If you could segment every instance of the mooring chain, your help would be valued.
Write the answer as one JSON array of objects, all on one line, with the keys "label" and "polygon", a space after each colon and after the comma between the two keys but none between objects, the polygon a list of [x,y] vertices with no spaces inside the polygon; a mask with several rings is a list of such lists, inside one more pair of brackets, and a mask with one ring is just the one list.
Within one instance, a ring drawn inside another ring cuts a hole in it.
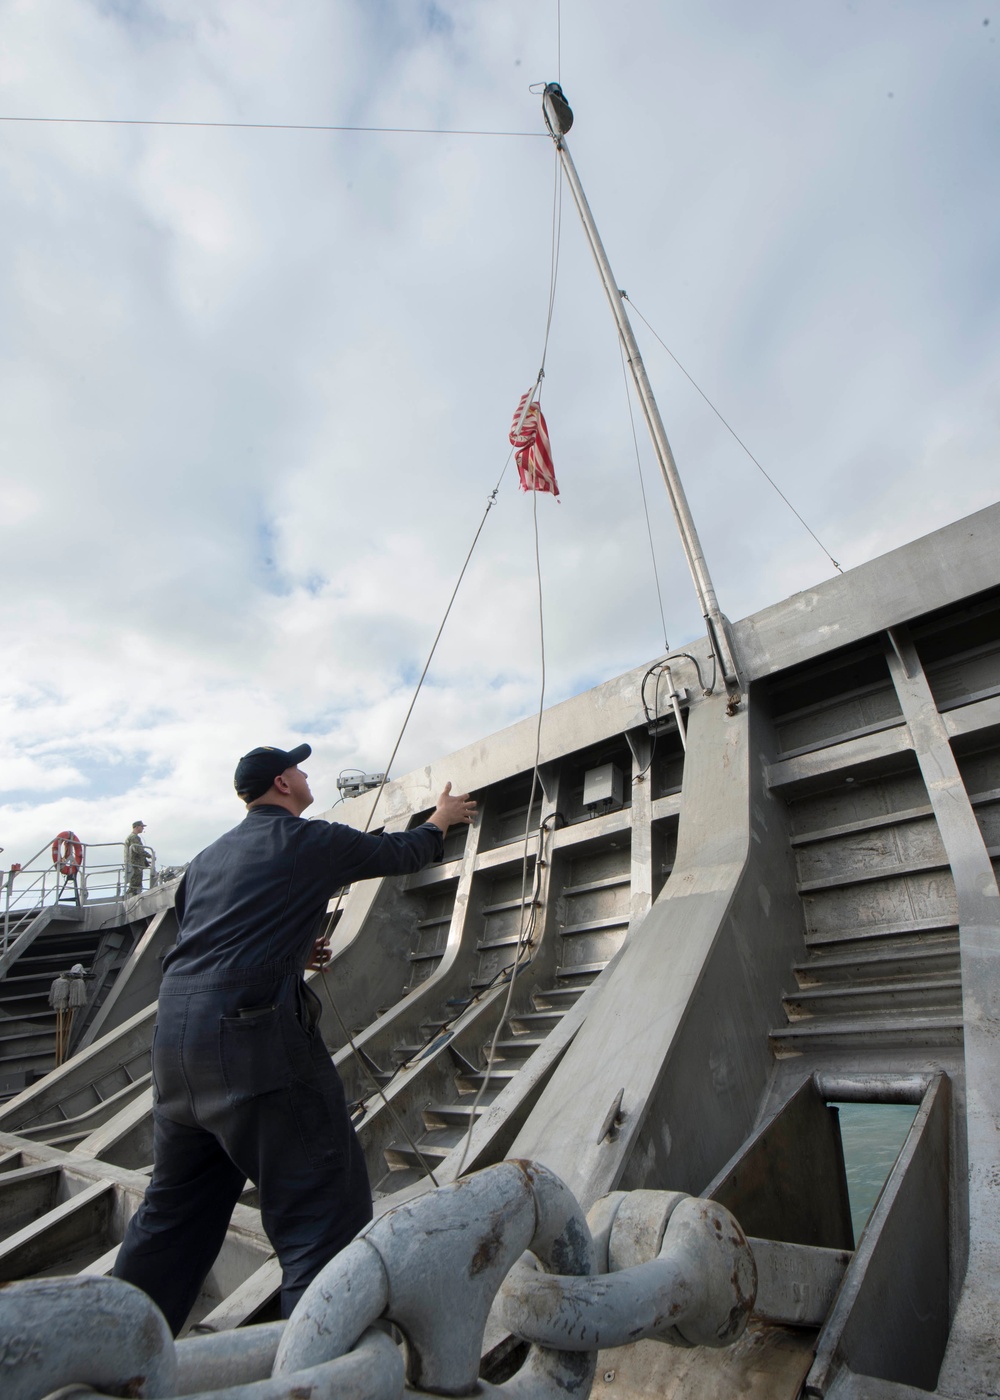
[{"label": "mooring chain", "polygon": [[[315,1278],[288,1320],[174,1341],[160,1312],[143,1293],[114,1278],[82,1276],[11,1283],[0,1293],[0,1388],[7,1400],[78,1400],[85,1396],[188,1397],[192,1400],[402,1400],[404,1395],[452,1396],[479,1391],[497,1400],[586,1400],[593,1382],[598,1349],[650,1338],[678,1346],[727,1346],[741,1335],[756,1299],[756,1271],[750,1247],[733,1217],[717,1203],[670,1192],[616,1192],[597,1201],[587,1217],[571,1192],[553,1172],[532,1162],[508,1160],[402,1204],[372,1223]],[[484,1335],[490,1311],[511,1335],[529,1344],[526,1360],[511,1380],[495,1385],[478,1380]],[[405,1357],[387,1327],[391,1322],[406,1339]]]}]

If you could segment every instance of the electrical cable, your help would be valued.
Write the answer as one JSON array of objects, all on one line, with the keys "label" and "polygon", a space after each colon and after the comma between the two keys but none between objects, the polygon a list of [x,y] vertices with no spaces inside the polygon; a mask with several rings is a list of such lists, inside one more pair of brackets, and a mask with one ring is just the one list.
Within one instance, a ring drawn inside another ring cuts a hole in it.
[{"label": "electrical cable", "polygon": [[714,691],[717,678],[718,664],[718,659],[713,647],[712,656],[712,680],[710,685],[706,687],[702,674],[699,660],[696,656],[685,652],[676,652],[664,658],[664,665],[677,656],[690,660],[694,664],[700,685],[705,696],[710,696]]},{"label": "electrical cable", "polygon": [[843,574],[844,570],[780,488],[694,379],[631,300],[625,291],[621,291],[622,299],[627,301],[655,338],[742,449],[792,512],[833,565],[837,571]]},{"label": "electrical cable", "polygon": [[[645,686],[650,674],[655,670],[656,674],[656,684],[654,690],[654,716],[659,716],[659,687],[663,672],[663,666],[649,669],[644,677],[640,691],[641,698],[646,716],[648,725],[653,724],[650,719],[648,706],[645,697]],[[647,764],[632,780],[633,786],[645,777],[650,771],[654,761],[659,731],[654,729],[651,738],[650,752]]]},{"label": "electrical cable", "polygon": [[198,128],[330,132],[348,132],[374,134],[429,134],[455,136],[532,137],[544,137],[547,133],[519,131],[393,127],[349,125],[222,121],[198,121],[155,119],[134,119],[0,115],[0,122],[46,124],[74,124],[153,127]]},{"label": "electrical cable", "polygon": [[[693,662],[703,694],[707,697],[714,692],[717,676],[717,659],[713,651],[713,669],[711,686],[706,688],[698,658],[691,653],[681,652],[674,652],[653,665],[644,674],[640,687],[640,698],[648,726],[651,730],[660,716],[659,705],[659,685],[664,673],[669,671],[671,661],[681,657]],[[655,753],[658,731],[654,729],[649,760],[643,770],[633,779],[633,783],[643,777],[651,769]],[[650,710],[646,690],[649,679],[655,675],[656,679],[652,714]],[[674,701],[678,692],[672,690],[670,699]],[[685,741],[683,731],[680,736],[683,745]],[[680,728],[680,719],[677,715],[677,723]]]},{"label": "electrical cable", "polygon": [[635,455],[649,544],[657,597],[664,638],[664,648],[669,652],[670,646],[668,638],[664,612],[661,587],[657,568],[655,551],[641,465],[640,453],[625,358],[623,341],[619,333],[618,343]]}]

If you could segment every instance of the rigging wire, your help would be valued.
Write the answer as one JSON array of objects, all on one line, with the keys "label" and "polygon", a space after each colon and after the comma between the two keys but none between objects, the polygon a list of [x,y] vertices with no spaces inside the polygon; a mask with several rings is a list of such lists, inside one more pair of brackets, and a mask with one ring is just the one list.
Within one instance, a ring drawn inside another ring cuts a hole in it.
[{"label": "rigging wire", "polygon": [[635,312],[716,416],[807,531],[838,572],[842,574],[844,570],[780,488],[725,418],[666,344],[641,312],[630,299],[625,291],[621,291],[622,298],[630,304]]},{"label": "rigging wire", "polygon": [[550,258],[550,283],[545,330],[537,387],[540,391],[541,380],[543,379],[553,315],[559,266],[559,256],[561,245],[562,185],[563,169],[558,157],[558,152],[554,151],[554,168],[552,224]]},{"label": "rigging wire", "polygon": [[[496,502],[499,487],[513,453],[512,447],[499,478],[488,499],[487,504],[460,571],[415,689],[388,762],[382,770],[382,778],[371,805],[363,830],[368,832],[414,708],[465,574],[490,512]],[[327,981],[320,967],[320,979],[331,1008],[340,1028],[358,1063],[416,1156],[422,1167],[436,1187],[439,1183],[435,1174],[390,1102],[367,1060],[357,1046],[338,1009]],[[344,894],[343,889],[338,893],[333,910],[329,912],[323,935],[324,940],[328,938],[336,922]]]},{"label": "rigging wire", "polygon": [[562,79],[561,70],[561,0],[556,0],[556,27],[557,49],[557,81],[561,84]]},{"label": "rigging wire", "polygon": [[[460,1176],[471,1144],[478,1108],[486,1091],[493,1070],[500,1033],[509,1015],[520,958],[534,928],[535,897],[533,893],[529,915],[525,902],[533,804],[540,777],[539,765],[546,682],[544,615],[537,510],[538,491],[534,490],[532,496],[540,655],[540,689],[536,728],[535,750],[526,818],[522,862],[522,877],[519,931],[505,1004],[491,1039],[484,1076],[473,1104],[455,1177]],[[562,166],[555,151],[549,296],[541,362],[535,389],[539,391],[543,377],[555,302],[561,242]],[[535,863],[535,887],[542,869],[545,819],[539,824]]]},{"label": "rigging wire", "polygon": [[175,120],[161,119],[137,119],[0,115],[0,122],[46,124],[69,124],[160,127],[299,131],[398,134],[429,134],[455,136],[482,136],[516,138],[527,137],[547,137],[546,133],[533,131],[421,128],[406,127],[260,122]]},{"label": "rigging wire", "polygon": [[539,764],[546,681],[544,618],[537,510],[538,491],[534,490],[532,495],[540,654],[540,691],[536,727],[534,760],[526,817],[523,847],[521,897],[518,938],[504,1006],[491,1038],[485,1071],[469,1115],[469,1120],[455,1177],[461,1176],[471,1142],[478,1109],[488,1087],[493,1070],[499,1038],[510,1014],[518,967],[524,947],[529,945],[535,922],[536,892],[539,887],[544,851],[544,818],[538,829],[534,876],[530,909],[526,901],[530,838],[532,833],[532,814],[536,792],[539,784]]},{"label": "rigging wire", "polygon": [[646,494],[641,464],[640,454],[622,338],[619,333],[618,344],[636,461],[637,472],[639,479],[657,597],[663,632],[665,650],[669,652],[670,646],[667,634],[661,587],[659,578]]},{"label": "rigging wire", "polygon": [[[544,624],[537,516],[537,492],[532,492],[541,657],[541,682],[532,781],[527,809],[522,868],[521,919],[505,1006],[492,1039],[486,1069],[470,1115],[470,1122],[457,1175],[461,1173],[470,1142],[477,1109],[488,1086],[493,1067],[500,1032],[509,1014],[514,984],[524,948],[530,941],[534,926],[537,883],[543,863],[544,820],[539,828],[532,898],[526,901],[527,877],[532,814],[539,778],[538,766],[546,680]],[[474,550],[514,453],[512,446],[490,498],[441,622],[388,763],[383,767],[383,777],[371,806],[364,830],[369,829],[424,680]],[[561,164],[555,160],[550,265],[550,282],[541,365],[528,404],[542,383],[553,314],[561,243],[561,213],[562,175]],[[336,1006],[328,983],[322,978],[324,989],[340,1028],[363,1071],[383,1102],[423,1169],[435,1186],[439,1184],[436,1175],[395,1111],[367,1060],[357,1046]],[[344,895],[342,890],[329,916],[324,936],[329,937]],[[442,1028],[435,1030],[435,1039]]]},{"label": "rigging wire", "polygon": [[[496,502],[499,490],[514,453],[512,445],[499,476],[488,498],[486,506],[459,574],[415,689],[388,762],[382,770],[382,776],[363,828],[366,834],[370,828],[380,799],[399,748],[452,608],[489,514]],[[435,1187],[439,1184],[434,1172],[390,1102],[367,1059],[358,1047],[336,1005],[330,988],[320,966],[320,980],[335,1018],[357,1062]],[[335,925],[345,893],[343,888],[338,892],[333,910],[329,910],[322,938],[327,941]]]},{"label": "rigging wire", "polygon": [[[541,680],[535,754],[526,820],[522,869],[522,897],[520,927],[505,1007],[492,1040],[486,1070],[471,1115],[459,1169],[456,1175],[460,1174],[470,1142],[477,1107],[488,1085],[500,1031],[508,1016],[519,962],[523,948],[534,926],[534,893],[531,902],[531,916],[526,919],[525,899],[532,811],[539,778],[538,770],[546,679],[544,625],[537,515],[537,492],[532,492],[541,657]],[[415,689],[388,762],[382,768],[382,779],[371,804],[363,831],[369,830],[417,700],[469,564],[514,453],[512,445],[464,561]],[[434,1185],[439,1186],[437,1177],[390,1101],[367,1059],[357,1045],[337,1007],[325,976],[320,979],[338,1025],[357,1062],[375,1090],[424,1171]],[[528,405],[542,383],[554,306],[561,240],[561,165],[556,158],[554,183],[550,267],[550,283],[541,364]],[[323,938],[328,938],[336,921],[344,893],[341,889],[328,916]],[[535,870],[537,878],[542,864],[544,821],[539,828]]]},{"label": "rigging wire", "polygon": [[[376,792],[363,828],[364,833],[369,830],[389,774],[456,597],[489,514],[496,501],[499,489],[515,450],[511,447],[499,477],[487,501],[486,507],[461,569],[405,716],[388,763],[384,766],[382,779]],[[325,976],[321,975],[320,980],[336,1020],[356,1060],[434,1185],[439,1185],[437,1178],[390,1102],[367,1060],[358,1047],[336,1005]],[[328,939],[336,923],[345,892],[342,888],[337,895],[333,910],[329,911],[322,938]]]}]

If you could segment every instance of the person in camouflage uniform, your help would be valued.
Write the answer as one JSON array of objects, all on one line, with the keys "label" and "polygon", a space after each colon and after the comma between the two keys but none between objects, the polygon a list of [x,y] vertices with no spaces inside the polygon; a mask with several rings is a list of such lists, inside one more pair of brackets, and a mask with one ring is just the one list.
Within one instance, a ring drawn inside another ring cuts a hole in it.
[{"label": "person in camouflage uniform", "polygon": [[127,895],[136,896],[142,892],[143,870],[149,866],[149,858],[145,850],[142,839],[144,824],[141,820],[132,823],[132,830],[124,844],[124,855],[127,884]]}]

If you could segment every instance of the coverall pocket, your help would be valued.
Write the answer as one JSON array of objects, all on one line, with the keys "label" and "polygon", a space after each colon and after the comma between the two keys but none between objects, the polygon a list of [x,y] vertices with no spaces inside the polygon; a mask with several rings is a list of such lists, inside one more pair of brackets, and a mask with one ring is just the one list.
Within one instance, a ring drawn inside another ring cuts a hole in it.
[{"label": "coverall pocket", "polygon": [[295,1077],[287,1052],[281,1026],[282,1007],[272,1006],[239,1016],[223,1016],[220,1021],[220,1054],[223,1077],[229,1103],[236,1106],[260,1095],[289,1088]]}]

